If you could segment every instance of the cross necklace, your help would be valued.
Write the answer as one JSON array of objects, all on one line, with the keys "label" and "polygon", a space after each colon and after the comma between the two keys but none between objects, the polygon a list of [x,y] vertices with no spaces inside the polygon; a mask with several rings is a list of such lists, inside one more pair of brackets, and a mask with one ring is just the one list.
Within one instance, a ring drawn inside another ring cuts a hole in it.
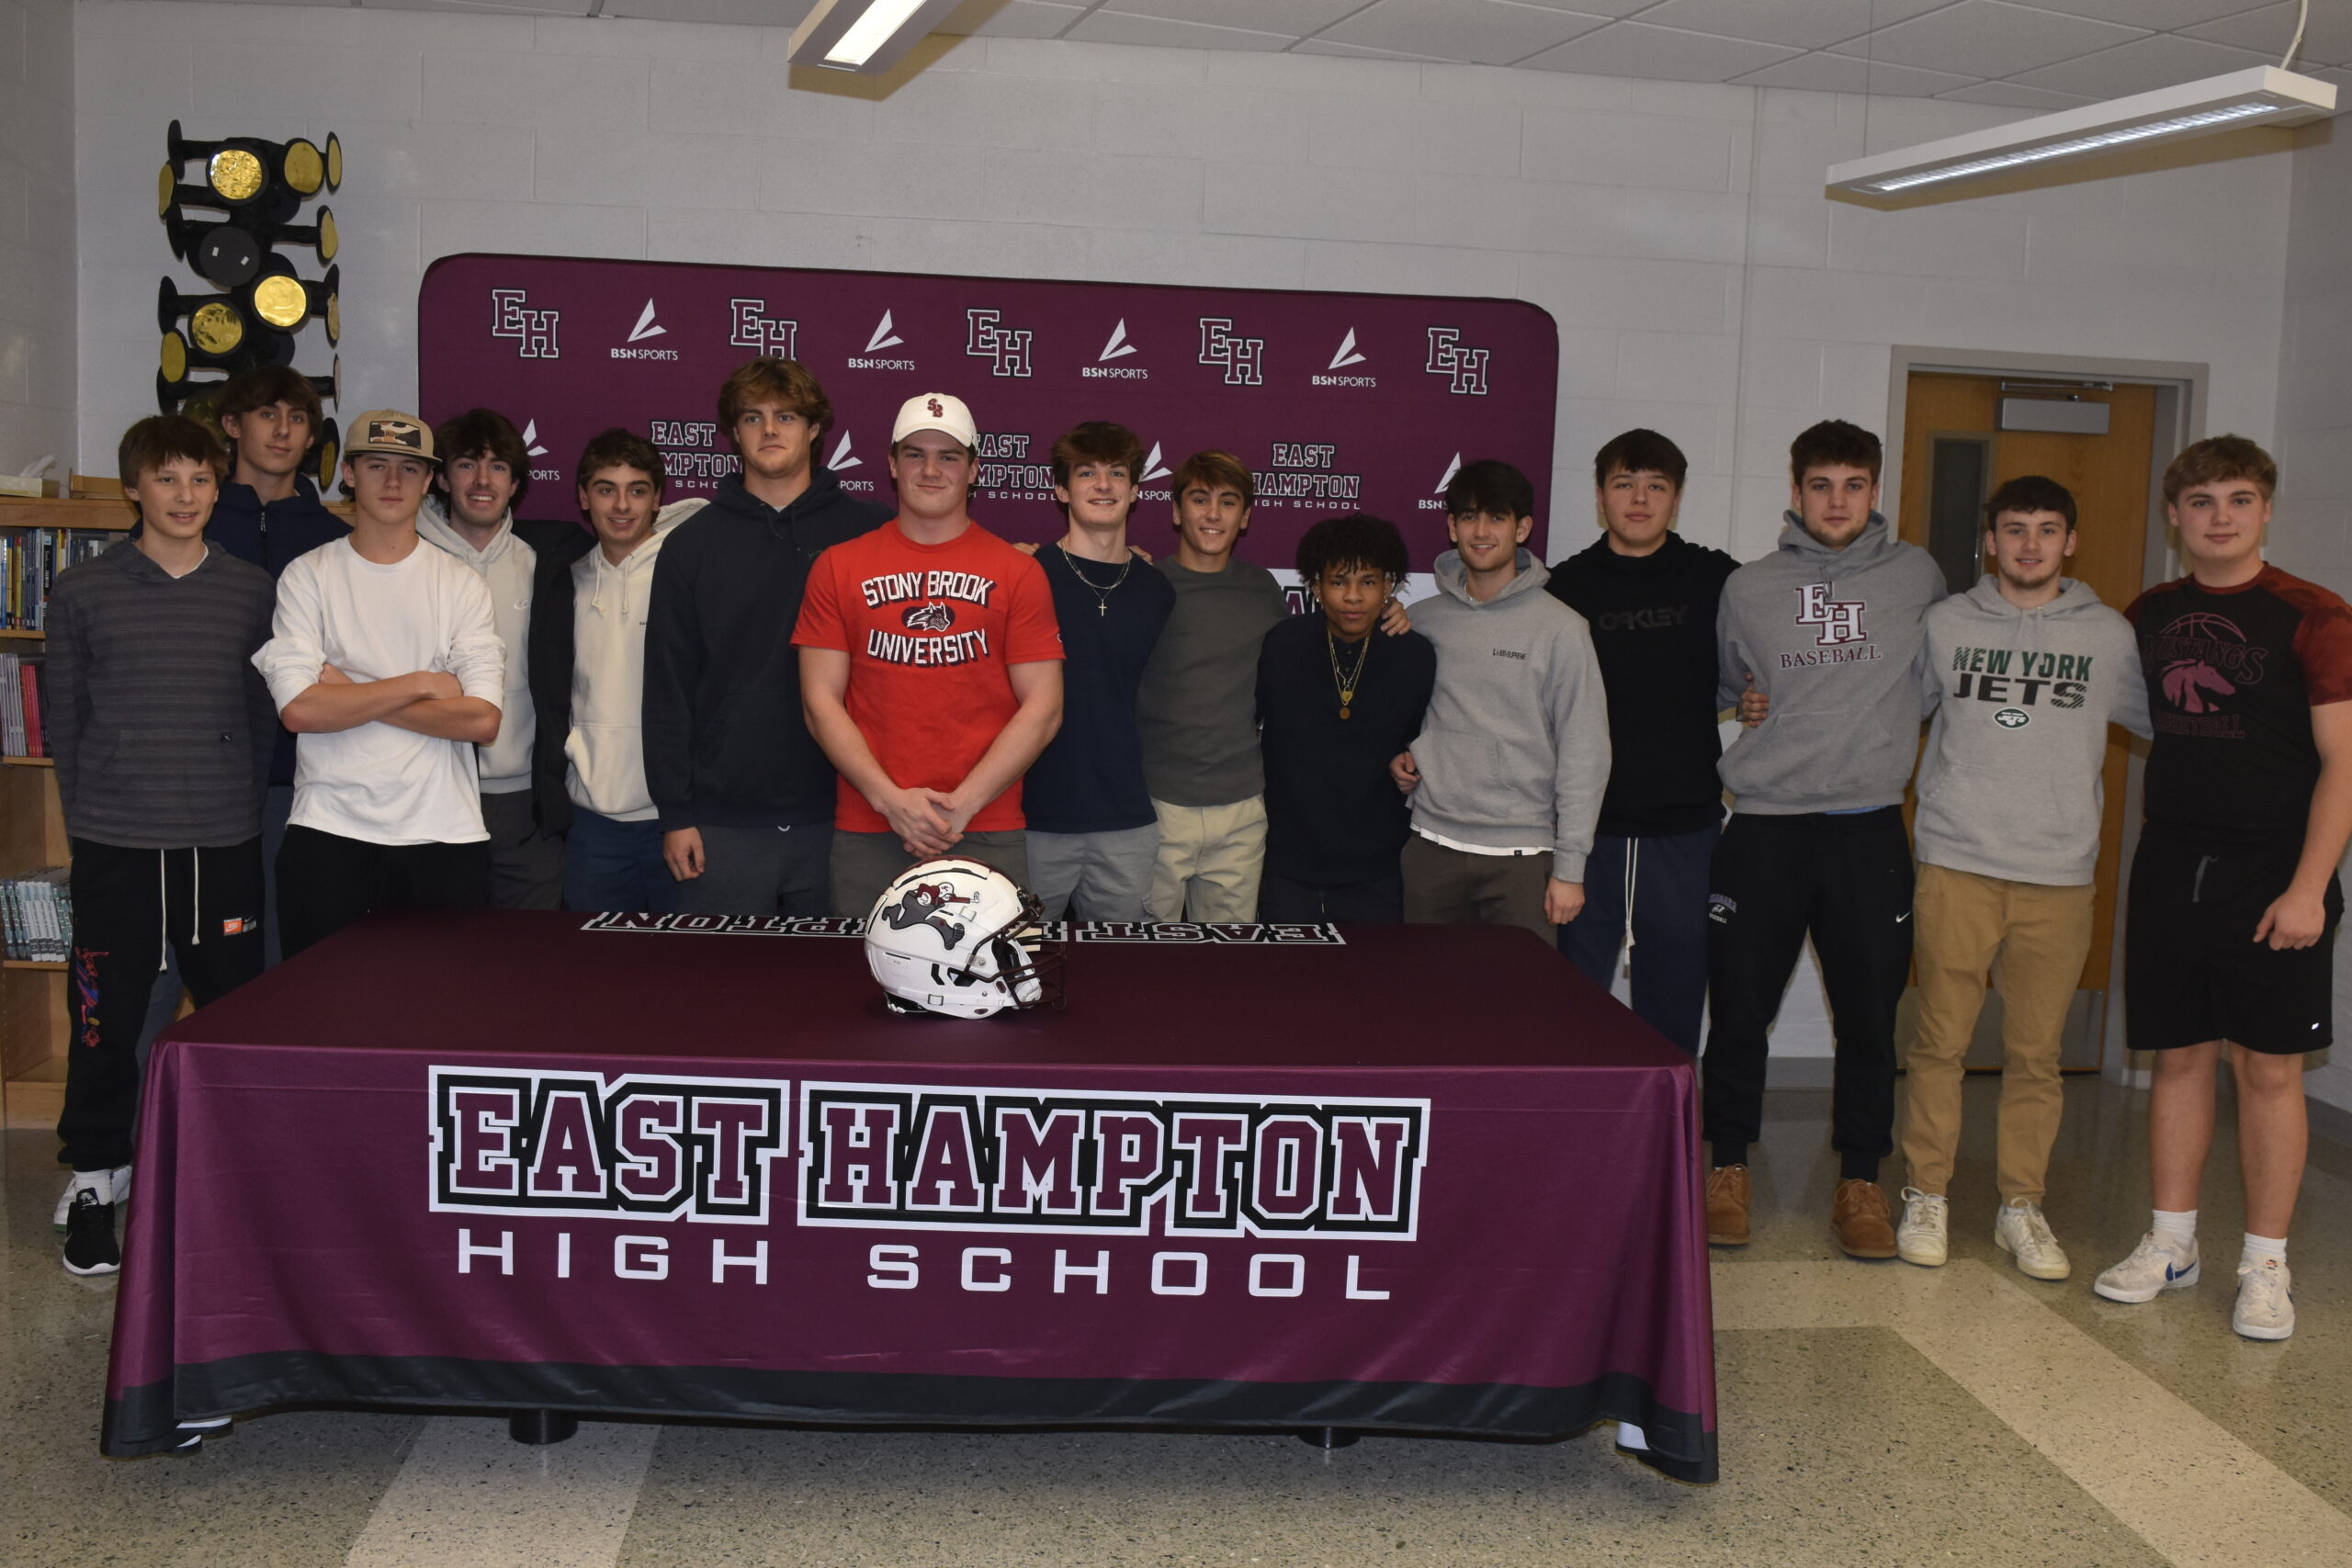
[{"label": "cross necklace", "polygon": [[1057,547],[1075,577],[1094,594],[1098,602],[1098,616],[1107,616],[1108,595],[1123,585],[1136,559],[1131,550],[1121,567],[1117,577],[1108,586],[1099,586],[1086,575],[1066,546],[1057,542]]}]

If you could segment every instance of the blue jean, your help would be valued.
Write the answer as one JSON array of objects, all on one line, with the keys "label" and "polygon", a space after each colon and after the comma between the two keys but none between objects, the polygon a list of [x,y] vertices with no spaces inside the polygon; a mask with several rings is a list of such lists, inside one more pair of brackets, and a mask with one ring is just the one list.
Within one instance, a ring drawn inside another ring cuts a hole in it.
[{"label": "blue jean", "polygon": [[1558,949],[1595,983],[1609,988],[1627,934],[1627,907],[1632,904],[1632,1007],[1638,1016],[1687,1054],[1698,1055],[1708,979],[1710,867],[1720,830],[1712,827],[1684,834],[1638,839],[1598,833],[1587,863],[1584,908],[1575,920],[1558,929]]},{"label": "blue jean", "polygon": [[575,807],[569,833],[564,868],[564,905],[576,910],[668,913],[675,908],[677,886],[662,857],[663,835],[658,819],[623,822]]}]

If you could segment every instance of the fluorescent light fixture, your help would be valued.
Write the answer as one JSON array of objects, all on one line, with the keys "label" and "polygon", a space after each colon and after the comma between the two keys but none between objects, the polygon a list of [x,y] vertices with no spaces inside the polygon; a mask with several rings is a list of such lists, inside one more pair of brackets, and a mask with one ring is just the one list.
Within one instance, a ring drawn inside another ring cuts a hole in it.
[{"label": "fluorescent light fixture", "polygon": [[2329,83],[2274,67],[2262,66],[2102,103],[2029,118],[1992,129],[1833,165],[1825,176],[1827,187],[1870,197],[1884,197],[2162,140],[2180,141],[2250,125],[2293,126],[2334,113],[2337,89]]},{"label": "fluorescent light fixture", "polygon": [[879,75],[892,66],[956,7],[959,0],[820,0],[794,31],[787,52],[791,64]]}]

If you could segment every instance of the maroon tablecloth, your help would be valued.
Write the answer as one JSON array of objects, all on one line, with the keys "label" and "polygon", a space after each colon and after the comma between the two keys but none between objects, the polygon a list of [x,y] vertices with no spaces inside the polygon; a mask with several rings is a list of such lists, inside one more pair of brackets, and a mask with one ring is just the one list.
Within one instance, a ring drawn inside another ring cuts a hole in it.
[{"label": "maroon tablecloth", "polygon": [[887,1015],[856,942],[773,920],[697,931],[582,930],[614,917],[485,912],[374,918],[168,1031],[151,1062],[108,1384],[104,1450],[122,1457],[177,1447],[205,1420],[289,1404],[401,1404],[873,1423],[1359,1428],[1548,1438],[1609,1417],[1640,1425],[1660,1465],[1692,1480],[1716,1474],[1713,1351],[1692,1065],[1527,933],[1497,928],[1131,928],[1069,946],[1068,1010],[978,1022]]}]

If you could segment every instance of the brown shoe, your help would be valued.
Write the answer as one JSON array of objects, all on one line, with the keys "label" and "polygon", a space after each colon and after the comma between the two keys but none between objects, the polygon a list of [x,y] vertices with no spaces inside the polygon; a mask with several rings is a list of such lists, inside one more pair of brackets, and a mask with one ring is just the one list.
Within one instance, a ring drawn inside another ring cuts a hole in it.
[{"label": "brown shoe", "polygon": [[1883,1189],[1874,1181],[1854,1179],[1839,1182],[1833,1201],[1833,1224],[1841,1249],[1850,1257],[1868,1259],[1892,1258],[1898,1256],[1889,1201]]},{"label": "brown shoe", "polygon": [[1750,1244],[1750,1191],[1747,1168],[1744,1164],[1714,1168],[1709,1173],[1706,1185],[1706,1215],[1709,1244],[1720,1246],[1745,1246]]}]

